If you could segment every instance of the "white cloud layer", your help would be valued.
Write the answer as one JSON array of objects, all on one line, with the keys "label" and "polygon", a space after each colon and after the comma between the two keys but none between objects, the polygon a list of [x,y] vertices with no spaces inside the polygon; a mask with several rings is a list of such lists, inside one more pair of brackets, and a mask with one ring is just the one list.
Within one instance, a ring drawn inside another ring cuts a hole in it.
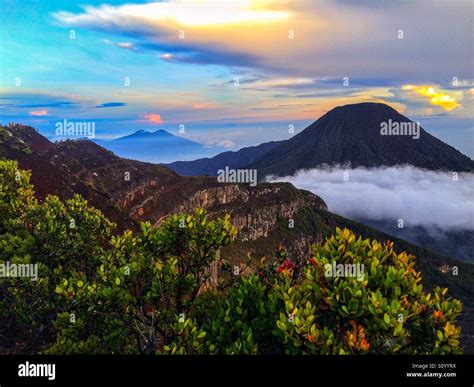
[{"label": "white cloud layer", "polygon": [[[280,177],[268,177],[269,181],[284,181],[289,182],[299,188],[308,190],[323,198],[331,211],[347,217],[356,219],[393,220],[395,225],[398,219],[403,219],[406,225],[431,227],[435,226],[443,230],[454,229],[474,230],[474,173],[459,173],[457,181],[453,180],[453,173],[429,171],[409,166],[392,167],[344,169],[340,167],[316,169],[298,171],[294,176]],[[348,179],[344,180],[345,172]]]}]

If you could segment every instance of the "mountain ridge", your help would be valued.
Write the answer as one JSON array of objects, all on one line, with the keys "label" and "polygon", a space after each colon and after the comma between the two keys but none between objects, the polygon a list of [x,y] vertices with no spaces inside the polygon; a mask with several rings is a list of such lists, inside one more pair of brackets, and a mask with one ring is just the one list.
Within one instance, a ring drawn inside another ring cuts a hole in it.
[{"label": "mountain ridge", "polygon": [[[410,124],[417,124],[386,104],[365,102],[361,103],[339,106],[330,110],[302,131],[289,139],[281,141],[274,147],[261,148],[262,152],[253,160],[242,160],[240,163],[237,157],[227,162],[232,162],[235,168],[249,168],[258,170],[259,179],[264,179],[267,175],[282,176],[291,175],[301,169],[309,169],[327,165],[348,165],[352,167],[372,167],[402,165],[408,164],[416,167],[434,170],[446,170],[459,172],[474,171],[474,161],[451,146],[438,139],[419,126],[419,138],[415,139],[407,135],[381,135],[381,124],[391,122]],[[223,160],[218,155],[206,163],[201,160],[167,164],[169,167],[179,173],[198,175],[223,168]],[[239,152],[243,153],[249,148],[242,148]]]},{"label": "mountain ridge", "polygon": [[236,151],[229,151],[221,153],[211,158],[202,158],[192,161],[178,161],[171,163],[165,165],[183,176],[208,175],[212,176],[216,175],[218,169],[222,169],[226,166],[230,168],[239,168],[253,162],[258,160],[261,156],[281,143],[281,141],[273,141],[254,146],[246,147]]}]

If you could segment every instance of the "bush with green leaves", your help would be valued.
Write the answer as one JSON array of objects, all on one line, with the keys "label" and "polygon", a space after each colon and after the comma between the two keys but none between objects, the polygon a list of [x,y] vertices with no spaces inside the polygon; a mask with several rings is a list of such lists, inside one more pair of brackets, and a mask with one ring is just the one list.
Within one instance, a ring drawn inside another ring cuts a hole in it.
[{"label": "bush with green leaves", "polygon": [[[327,354],[390,353],[427,354],[460,353],[460,329],[454,324],[462,309],[461,301],[446,297],[447,289],[436,288],[433,294],[424,292],[421,275],[414,270],[415,258],[403,252],[399,254],[395,252],[393,242],[381,243],[375,240],[358,238],[350,231],[337,229],[335,235],[328,238],[325,244],[314,248],[314,254],[302,277],[296,280],[288,273],[282,273],[282,280],[276,282],[275,290],[286,303],[277,324],[280,331],[278,336],[285,344],[287,353]],[[355,265],[365,270],[363,276],[346,276],[334,275],[333,267],[355,269]]]},{"label": "bush with green leaves", "polygon": [[[456,326],[456,319],[462,309],[461,301],[447,297],[447,289],[436,288],[432,294],[423,292],[420,273],[414,270],[415,258],[403,252],[399,254],[395,252],[393,242],[380,243],[374,240],[358,238],[349,230],[336,229],[336,233],[322,245],[313,247],[313,257],[304,265],[298,265],[288,258],[285,249],[280,245],[275,259],[256,274],[242,278],[224,294],[215,294],[202,299],[196,306],[193,319],[182,325],[183,334],[179,341],[170,346],[170,353],[273,354],[389,354],[394,353],[417,354],[456,354],[462,352],[459,341],[460,328]],[[351,270],[334,272],[333,267],[347,268]],[[359,272],[354,271],[355,267],[365,268]]]},{"label": "bush with green leaves", "polygon": [[[205,353],[230,355],[239,354],[251,355],[263,352],[274,353],[280,353],[281,349],[278,342],[274,340],[275,317],[282,306],[280,301],[270,287],[264,284],[258,275],[254,274],[249,276],[243,276],[231,287],[224,292],[209,292],[203,296],[195,303],[188,326],[183,326],[184,337],[176,341],[165,350],[169,353],[201,354]],[[192,345],[189,334],[193,329],[202,336],[197,347]]]},{"label": "bush with green leaves", "polygon": [[0,325],[0,346],[4,348],[14,345],[20,346],[27,351],[46,345],[52,339],[52,323],[58,314],[67,307],[55,292],[56,286],[64,276],[90,275],[91,268],[95,269],[97,263],[96,258],[102,254],[108,242],[113,224],[97,210],[89,207],[86,201],[77,195],[73,198],[62,202],[55,196],[48,196],[41,204],[35,199],[33,188],[29,182],[30,174],[19,169],[17,163],[12,161],[0,161],[0,265],[13,264],[18,265],[37,264],[38,280],[27,277],[0,277],[0,316],[4,323]]},{"label": "bush with green leaves", "polygon": [[192,215],[172,216],[159,227],[154,227],[149,223],[142,223],[140,232],[135,235],[129,230],[121,236],[111,238],[112,247],[100,260],[95,277],[91,280],[84,276],[64,278],[55,291],[71,304],[69,315],[74,315],[74,322],[65,314],[54,324],[60,333],[56,342],[47,352],[52,353],[69,353],[82,352],[83,348],[91,348],[91,343],[100,343],[97,350],[113,353],[154,353],[164,351],[180,335],[182,321],[187,326],[188,316],[196,299],[211,277],[210,265],[215,260],[219,248],[228,244],[234,238],[236,230],[230,223],[230,216],[214,221],[207,221],[205,212],[200,208]]}]

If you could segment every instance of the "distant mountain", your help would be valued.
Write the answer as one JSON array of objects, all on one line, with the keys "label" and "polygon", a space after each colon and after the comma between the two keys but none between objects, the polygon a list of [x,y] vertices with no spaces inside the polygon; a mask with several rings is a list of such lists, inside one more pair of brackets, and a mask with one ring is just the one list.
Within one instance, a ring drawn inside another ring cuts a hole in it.
[{"label": "distant mountain", "polygon": [[[313,168],[324,165],[349,165],[353,167],[373,167],[409,164],[414,166],[433,170],[466,171],[474,171],[474,161],[451,146],[434,137],[419,126],[419,138],[415,135],[381,135],[381,125],[397,125],[405,128],[415,123],[387,105],[379,103],[360,103],[337,107],[325,114],[301,132],[288,140],[263,144],[256,147],[244,148],[236,152],[226,152],[209,159],[202,159],[181,163],[171,163],[169,167],[184,175],[216,174],[216,171],[226,165],[232,168],[256,168],[260,180],[269,175],[282,176],[294,174],[297,170]],[[251,154],[253,159],[247,158],[241,156]]]},{"label": "distant mountain", "polygon": [[283,142],[281,141],[274,141],[255,146],[243,148],[237,151],[229,151],[221,153],[211,158],[203,158],[192,161],[179,161],[168,164],[166,166],[178,173],[184,176],[194,176],[205,175],[214,176],[217,174],[217,170],[227,167],[236,169],[253,163],[260,159],[266,153]]},{"label": "distant mountain", "polygon": [[[102,140],[94,141],[98,144],[122,157],[138,160],[158,163],[171,161],[192,159],[209,153],[211,150],[203,145],[198,143],[172,134],[164,130],[158,130],[154,132],[140,130],[132,134],[108,141]],[[214,155],[217,149],[213,149]]]}]

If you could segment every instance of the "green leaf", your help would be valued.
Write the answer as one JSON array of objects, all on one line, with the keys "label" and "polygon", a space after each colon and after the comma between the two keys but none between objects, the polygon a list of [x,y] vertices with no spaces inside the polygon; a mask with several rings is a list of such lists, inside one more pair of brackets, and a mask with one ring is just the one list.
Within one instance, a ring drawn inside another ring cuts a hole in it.
[{"label": "green leaf", "polygon": [[437,330],[437,336],[439,340],[439,341],[443,341],[443,333],[439,330]]}]

